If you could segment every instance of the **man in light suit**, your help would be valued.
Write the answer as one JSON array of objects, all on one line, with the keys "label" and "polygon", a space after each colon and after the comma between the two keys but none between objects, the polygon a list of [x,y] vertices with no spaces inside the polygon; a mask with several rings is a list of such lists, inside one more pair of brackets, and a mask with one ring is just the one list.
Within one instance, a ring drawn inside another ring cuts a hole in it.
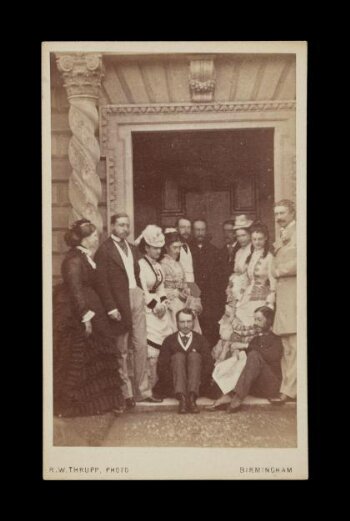
[{"label": "man in light suit", "polygon": [[297,307],[296,309],[297,267],[296,226],[295,215],[295,206],[292,201],[285,199],[275,203],[275,216],[277,224],[280,226],[280,237],[275,244],[275,255],[272,270],[272,275],[277,279],[276,292],[276,313],[273,328],[273,332],[281,337],[283,348],[283,354],[281,363],[282,375],[282,382],[280,390],[280,397],[269,400],[275,405],[281,405],[296,398],[297,392],[297,327],[296,323]]},{"label": "man in light suit", "polygon": [[[147,368],[147,341],[144,296],[139,276],[140,270],[137,251],[134,246],[126,240],[130,233],[130,221],[127,213],[118,213],[111,217],[112,234],[105,242],[101,244],[95,256],[95,260],[97,268],[97,289],[109,317],[112,330],[116,336],[117,347],[120,353],[119,366],[119,372],[123,383],[122,390],[127,408],[133,408],[136,401],[151,401],[157,402],[161,401],[153,397],[149,382]],[[129,345],[132,349],[134,370],[134,386],[129,376],[128,369],[128,355]]]}]

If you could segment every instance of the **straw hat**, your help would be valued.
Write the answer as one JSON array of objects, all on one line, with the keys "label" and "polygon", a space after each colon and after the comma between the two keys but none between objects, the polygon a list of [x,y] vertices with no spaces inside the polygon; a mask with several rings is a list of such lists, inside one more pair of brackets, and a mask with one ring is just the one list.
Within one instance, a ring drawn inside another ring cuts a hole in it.
[{"label": "straw hat", "polygon": [[176,228],[172,227],[168,227],[164,229],[164,234],[174,233],[178,233],[178,230]]},{"label": "straw hat", "polygon": [[246,215],[239,215],[241,216],[237,216],[235,219],[234,229],[243,229],[248,228],[253,224],[253,220],[249,219],[248,219]]}]

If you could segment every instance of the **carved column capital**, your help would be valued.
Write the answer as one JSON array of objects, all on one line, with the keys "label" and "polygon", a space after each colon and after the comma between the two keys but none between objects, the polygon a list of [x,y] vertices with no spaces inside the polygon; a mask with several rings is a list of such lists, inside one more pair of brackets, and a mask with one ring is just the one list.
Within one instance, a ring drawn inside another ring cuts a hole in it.
[{"label": "carved column capital", "polygon": [[211,57],[208,58],[204,57],[199,58],[193,58],[190,62],[190,68],[189,85],[192,102],[209,102],[213,101],[215,87],[216,83],[214,59]]},{"label": "carved column capital", "polygon": [[60,71],[64,81],[64,86],[66,89],[68,99],[79,97],[85,97],[92,98],[96,100],[98,99],[101,86],[101,82],[103,75],[102,55],[95,53],[76,53],[72,54],[60,53],[56,53],[56,59],[58,70]]}]

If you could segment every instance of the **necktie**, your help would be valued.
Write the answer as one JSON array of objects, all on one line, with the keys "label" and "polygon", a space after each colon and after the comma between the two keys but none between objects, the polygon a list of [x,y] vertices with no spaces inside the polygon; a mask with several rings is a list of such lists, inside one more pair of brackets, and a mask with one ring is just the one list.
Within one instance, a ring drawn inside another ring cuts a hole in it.
[{"label": "necktie", "polygon": [[284,245],[287,241],[288,243],[288,238],[286,229],[285,228],[281,228],[280,233],[280,237]]},{"label": "necktie", "polygon": [[187,244],[182,244],[182,246],[184,249],[187,254],[188,252],[188,248]]},{"label": "necktie", "polygon": [[122,249],[126,256],[128,255],[128,251],[125,239],[121,239],[118,243],[119,245]]},{"label": "necktie", "polygon": [[186,346],[189,339],[189,337],[187,336],[182,336],[182,341],[184,345],[185,346]]}]

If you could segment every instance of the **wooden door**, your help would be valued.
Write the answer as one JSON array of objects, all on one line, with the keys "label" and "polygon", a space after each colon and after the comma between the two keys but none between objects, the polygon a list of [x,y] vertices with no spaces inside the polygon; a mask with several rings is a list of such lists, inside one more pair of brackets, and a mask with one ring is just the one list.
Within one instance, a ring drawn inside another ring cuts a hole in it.
[{"label": "wooden door", "polygon": [[200,192],[188,191],[185,195],[186,214],[192,221],[197,218],[205,218],[208,223],[208,231],[211,237],[211,241],[215,246],[220,247],[223,245],[222,230],[222,224],[231,215],[231,210],[230,191],[216,191]]}]

